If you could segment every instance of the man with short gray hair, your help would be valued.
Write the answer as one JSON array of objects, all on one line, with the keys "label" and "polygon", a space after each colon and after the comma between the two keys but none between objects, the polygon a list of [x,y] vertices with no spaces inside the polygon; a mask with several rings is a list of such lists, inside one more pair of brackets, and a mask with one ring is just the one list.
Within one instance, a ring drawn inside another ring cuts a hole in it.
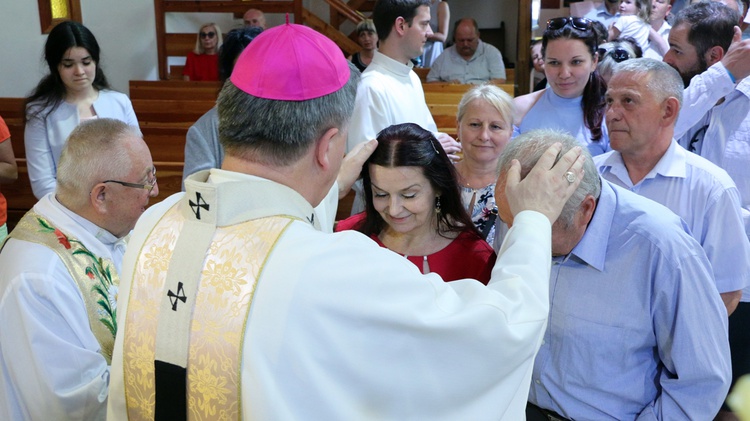
[{"label": "man with short gray hair", "polygon": [[[726,312],[714,285],[710,264],[702,248],[685,230],[679,218],[662,205],[601,180],[585,149],[584,177],[576,192],[569,200],[552,229],[552,271],[550,281],[550,314],[540,350],[534,364],[527,416],[528,421],[579,419],[593,420],[676,419],[710,420],[716,414],[728,389],[730,372]],[[504,185],[504,175],[513,159],[519,160],[523,171],[530,167],[549,145],[562,142],[564,152],[579,145],[574,138],[561,132],[543,130],[524,133],[507,146],[500,158],[501,175],[497,186]],[[501,194],[497,203],[502,220],[513,226],[514,221]]]},{"label": "man with short gray hair", "polygon": [[683,84],[678,72],[662,61],[643,58],[625,61],[616,65],[605,98],[607,105],[606,120],[610,135],[611,152],[595,157],[595,162],[604,179],[664,205],[681,217],[687,224],[693,236],[703,247],[712,266],[717,288],[730,316],[742,297],[742,289],[750,284],[750,242],[744,232],[739,193],[733,181],[725,171],[704,158],[688,152],[674,141],[674,125],[681,107]]},{"label": "man with short gray hair", "polygon": [[117,301],[119,277],[127,236],[145,209],[150,198],[158,194],[154,165],[148,148],[137,129],[115,119],[99,118],[83,122],[73,130],[67,140],[59,161],[56,192],[45,195],[19,222],[0,251],[0,320],[4,321],[0,333],[0,420],[104,420],[106,413],[110,366],[117,325]]}]

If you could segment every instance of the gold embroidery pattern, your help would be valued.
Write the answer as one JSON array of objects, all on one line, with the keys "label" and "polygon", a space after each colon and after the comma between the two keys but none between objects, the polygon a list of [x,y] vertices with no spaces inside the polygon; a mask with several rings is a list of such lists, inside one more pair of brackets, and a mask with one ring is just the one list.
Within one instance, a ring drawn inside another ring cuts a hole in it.
[{"label": "gold embroidery pattern", "polygon": [[[217,228],[204,263],[193,312],[187,367],[188,417],[192,420],[241,419],[241,363],[245,327],[256,286],[267,257],[292,219],[287,217],[270,217],[246,222],[233,226]],[[144,245],[137,264],[129,304],[124,342],[126,395],[130,420],[153,419],[155,400],[153,364],[159,305],[173,248],[184,222],[176,206],[163,217]]]},{"label": "gold embroidery pattern", "polygon": [[255,289],[266,259],[280,236],[292,220],[274,216],[217,229],[210,249],[218,251],[209,255],[205,262],[193,317],[188,364],[189,417],[194,420],[241,419],[240,390],[242,350],[246,321]]},{"label": "gold embroidery pattern", "polygon": [[160,222],[154,229],[140,251],[133,276],[124,331],[123,354],[123,364],[126,400],[129,420],[153,420],[155,396],[154,371],[155,341],[158,322],[158,313],[170,258],[184,222],[175,206],[167,212]]}]

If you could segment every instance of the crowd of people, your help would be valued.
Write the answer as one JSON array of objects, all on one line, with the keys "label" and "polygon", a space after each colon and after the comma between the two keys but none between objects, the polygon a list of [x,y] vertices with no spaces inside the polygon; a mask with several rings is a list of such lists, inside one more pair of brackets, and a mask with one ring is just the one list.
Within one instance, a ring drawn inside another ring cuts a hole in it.
[{"label": "crowd of people", "polygon": [[[243,15],[244,26],[223,34],[216,23],[201,24],[183,73],[186,81],[219,80],[223,84],[215,105],[187,131],[182,191],[147,207],[159,193],[156,168],[128,97],[111,89],[102,70],[99,45],[90,30],[78,22],[61,22],[49,33],[43,54],[50,71],[26,98],[24,142],[30,184],[39,202],[7,233],[4,196],[0,195],[0,416],[9,420],[66,419],[292,419],[709,420],[738,420],[726,402],[734,383],[750,371],[750,42],[742,39],[747,13],[743,0],[704,0],[682,5],[668,0],[606,0],[585,16],[563,16],[547,20],[543,36],[531,44],[533,92],[513,98],[498,86],[507,80],[501,52],[483,41],[475,19],[458,18],[453,29],[454,46],[446,47],[450,14],[446,0],[380,0],[355,30],[361,51],[347,58],[333,41],[309,27],[288,23],[267,28],[263,12],[252,8]],[[425,101],[423,83],[413,70],[415,61],[431,68],[426,82],[471,83],[457,107],[455,135],[440,132]],[[0,184],[19,177],[7,127],[0,118]],[[353,188],[352,216],[336,222],[337,205]]]}]

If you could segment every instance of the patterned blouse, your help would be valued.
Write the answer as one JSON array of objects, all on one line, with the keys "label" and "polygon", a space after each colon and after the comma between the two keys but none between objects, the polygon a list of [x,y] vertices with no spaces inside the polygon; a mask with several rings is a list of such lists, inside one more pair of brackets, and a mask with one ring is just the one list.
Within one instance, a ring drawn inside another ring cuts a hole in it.
[{"label": "patterned blouse", "polygon": [[495,223],[497,216],[494,194],[495,182],[483,188],[475,189],[461,186],[462,202],[469,212],[470,216],[476,227],[488,243],[494,248],[493,244],[495,236]]}]

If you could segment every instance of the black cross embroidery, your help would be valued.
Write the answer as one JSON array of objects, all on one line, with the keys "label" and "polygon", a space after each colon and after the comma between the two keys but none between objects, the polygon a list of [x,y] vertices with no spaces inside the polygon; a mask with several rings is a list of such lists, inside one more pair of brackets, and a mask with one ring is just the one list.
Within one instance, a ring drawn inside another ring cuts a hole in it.
[{"label": "black cross embroidery", "polygon": [[170,290],[168,290],[168,296],[172,305],[172,310],[177,312],[177,307],[178,301],[186,302],[186,295],[185,295],[182,282],[178,282],[178,286],[176,294]]},{"label": "black cross embroidery", "polygon": [[200,214],[200,207],[208,211],[210,206],[203,200],[200,192],[196,192],[196,203],[189,199],[189,204],[197,219],[199,220],[201,219]]}]

